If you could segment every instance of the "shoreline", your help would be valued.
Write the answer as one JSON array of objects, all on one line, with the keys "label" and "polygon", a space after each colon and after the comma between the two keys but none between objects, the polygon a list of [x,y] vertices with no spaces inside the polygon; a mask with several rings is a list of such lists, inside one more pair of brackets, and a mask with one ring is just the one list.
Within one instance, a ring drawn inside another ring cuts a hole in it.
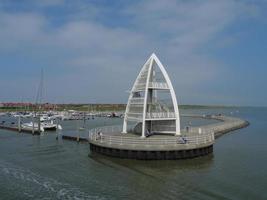
[{"label": "shoreline", "polygon": [[[73,110],[81,112],[124,112],[126,107],[126,104],[111,104],[105,103],[107,104],[51,104],[51,106],[46,108],[45,105],[43,111],[55,111],[59,112],[64,111]],[[241,108],[267,108],[267,107],[255,106],[237,106],[217,105],[191,105],[186,104],[182,105],[178,105],[179,109],[185,110],[190,109],[194,110],[195,109],[203,110],[208,109],[237,109],[237,110]],[[2,107],[4,106],[0,107],[0,113],[9,112],[32,112],[35,110],[34,106],[26,107],[15,107],[17,106],[11,107]]]}]

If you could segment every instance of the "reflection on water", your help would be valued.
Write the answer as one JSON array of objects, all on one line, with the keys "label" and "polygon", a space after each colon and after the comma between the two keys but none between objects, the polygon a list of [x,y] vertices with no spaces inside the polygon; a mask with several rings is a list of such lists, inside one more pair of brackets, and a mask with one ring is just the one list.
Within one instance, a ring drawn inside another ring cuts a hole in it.
[{"label": "reflection on water", "polygon": [[173,172],[181,170],[181,171],[188,170],[200,170],[208,168],[212,164],[213,158],[213,154],[206,156],[193,159],[177,160],[155,160],[149,161],[137,160],[125,159],[115,158],[99,154],[94,152],[90,152],[89,157],[95,161],[107,166],[115,168],[122,167],[127,168],[131,170],[140,171],[140,169],[148,171],[151,171],[161,169],[162,173],[163,171],[165,176],[169,174],[173,175]]}]

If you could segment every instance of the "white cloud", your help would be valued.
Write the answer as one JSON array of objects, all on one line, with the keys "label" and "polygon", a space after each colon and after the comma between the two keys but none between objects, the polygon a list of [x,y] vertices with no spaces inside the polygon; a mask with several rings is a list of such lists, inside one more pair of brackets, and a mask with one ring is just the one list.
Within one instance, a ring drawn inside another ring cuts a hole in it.
[{"label": "white cloud", "polygon": [[13,14],[4,13],[0,13],[0,41],[1,43],[0,50],[5,51],[15,51],[19,50],[23,48],[29,44],[31,45],[34,44],[36,38],[41,39],[42,35],[44,34],[42,28],[43,27],[45,22],[45,18],[42,16],[31,13]]},{"label": "white cloud", "polygon": [[[64,80],[73,80],[72,85],[68,82],[70,88],[84,88],[87,83],[90,95],[121,102],[126,101],[126,95],[121,93],[130,87],[141,66],[149,54],[155,51],[163,61],[163,64],[167,66],[177,90],[181,96],[185,96],[189,88],[198,87],[199,83],[216,79],[221,72],[222,63],[209,55],[200,51],[230,25],[244,15],[254,15],[259,12],[255,6],[251,9],[241,2],[231,1],[164,1],[155,0],[153,1],[143,1],[130,7],[125,7],[119,11],[121,16],[127,17],[129,26],[112,26],[95,19],[95,15],[101,15],[101,7],[93,7],[79,1],[77,8],[72,9],[78,11],[87,9],[95,11],[87,15],[83,12],[77,13],[81,18],[73,15],[66,17],[66,21],[56,27],[53,22],[54,18],[38,12],[22,12],[18,13],[0,12],[0,52],[4,53],[8,52],[12,53],[20,52],[27,57],[34,57],[34,61],[61,68],[62,72],[57,79],[49,79],[50,85],[59,85],[51,90],[51,94],[61,96],[70,92],[64,85]],[[53,6],[67,6],[65,1],[45,1],[38,7]],[[75,101],[85,101],[82,92],[72,91],[75,95],[66,98]],[[117,87],[111,87],[112,91],[104,89],[113,84]],[[121,19],[105,19],[109,21]],[[65,73],[67,68],[69,73]]]}]

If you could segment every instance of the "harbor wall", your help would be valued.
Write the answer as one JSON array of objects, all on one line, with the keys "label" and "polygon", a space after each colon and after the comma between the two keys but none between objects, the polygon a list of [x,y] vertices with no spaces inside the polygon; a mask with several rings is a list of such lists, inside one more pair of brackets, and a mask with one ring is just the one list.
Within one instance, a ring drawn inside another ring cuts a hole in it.
[{"label": "harbor wall", "polygon": [[213,152],[213,145],[212,145],[205,147],[200,148],[183,150],[179,150],[175,151],[176,150],[168,151],[144,151],[134,150],[118,149],[100,146],[91,143],[90,146],[90,151],[95,152],[103,154],[109,156],[121,158],[135,159],[142,160],[168,160],[185,159],[197,157],[202,156],[204,156]]}]

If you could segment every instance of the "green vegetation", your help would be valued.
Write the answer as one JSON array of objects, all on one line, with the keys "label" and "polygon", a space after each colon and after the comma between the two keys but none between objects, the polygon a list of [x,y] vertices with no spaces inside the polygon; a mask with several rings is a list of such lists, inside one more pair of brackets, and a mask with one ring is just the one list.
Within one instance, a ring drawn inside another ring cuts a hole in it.
[{"label": "green vegetation", "polygon": [[98,112],[103,111],[120,111],[125,110],[126,106],[125,104],[61,104],[56,106],[59,108],[56,110],[61,110],[59,111],[66,110],[72,110],[83,111],[87,111],[91,112],[94,111]]},{"label": "green vegetation", "polygon": [[[57,104],[55,105],[51,104],[47,104],[45,105],[44,105],[42,110],[51,110],[60,111],[67,110],[86,111],[91,112],[118,111],[124,111],[126,107],[126,104]],[[179,105],[179,109],[211,109],[230,108],[234,108],[238,106],[233,106],[213,105]],[[33,111],[35,107],[31,106],[26,108],[25,106],[20,106],[22,107],[0,107],[0,112],[14,112]]]},{"label": "green vegetation", "polygon": [[[68,110],[85,111],[92,112],[111,111],[124,111],[126,107],[126,105],[124,104],[58,104],[56,105],[42,106],[42,110],[46,110],[47,111],[52,110],[59,111]],[[16,112],[33,111],[34,109],[34,107],[32,106],[27,108],[23,106],[19,107],[13,106],[15,107],[0,107],[0,112]]]}]

